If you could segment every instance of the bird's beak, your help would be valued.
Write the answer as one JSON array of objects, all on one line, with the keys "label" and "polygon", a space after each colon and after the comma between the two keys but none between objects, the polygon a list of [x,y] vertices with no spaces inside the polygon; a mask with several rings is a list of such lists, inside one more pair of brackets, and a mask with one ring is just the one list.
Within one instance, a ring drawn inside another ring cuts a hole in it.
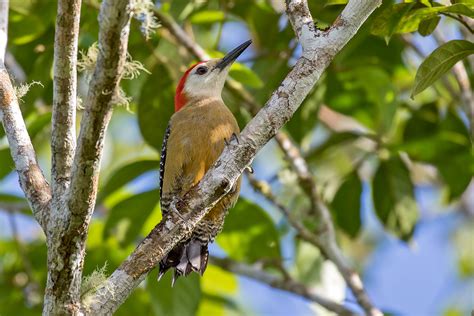
[{"label": "bird's beak", "polygon": [[252,42],[251,40],[248,40],[237,47],[231,51],[226,55],[216,64],[215,68],[219,69],[221,71],[233,63]]}]

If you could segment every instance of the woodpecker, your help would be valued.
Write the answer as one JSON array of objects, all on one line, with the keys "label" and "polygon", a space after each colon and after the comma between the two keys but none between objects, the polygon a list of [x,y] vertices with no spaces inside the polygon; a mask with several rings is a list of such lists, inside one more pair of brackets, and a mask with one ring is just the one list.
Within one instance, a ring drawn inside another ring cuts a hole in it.
[{"label": "woodpecker", "polygon": [[[230,67],[240,54],[251,44],[250,40],[233,49],[221,59],[213,59],[195,64],[186,71],[177,85],[174,103],[175,111],[170,120],[166,130],[162,146],[160,168],[160,202],[163,218],[167,217],[172,212],[180,212],[172,204],[173,199],[179,200],[194,186],[199,182],[221,154],[228,140],[237,135],[240,131],[236,119],[224,103],[221,94]],[[238,199],[241,179],[239,178],[234,188],[216,204],[197,226],[189,239],[181,241],[159,264],[159,280],[170,267],[174,270],[172,286],[179,276],[185,276],[193,271],[203,275],[208,263],[208,245],[223,228],[225,215]]]}]

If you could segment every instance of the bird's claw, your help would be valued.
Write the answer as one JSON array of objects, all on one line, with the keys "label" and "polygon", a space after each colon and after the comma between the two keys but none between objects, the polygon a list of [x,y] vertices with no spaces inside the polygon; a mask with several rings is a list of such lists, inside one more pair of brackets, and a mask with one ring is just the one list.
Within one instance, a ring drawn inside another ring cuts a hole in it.
[{"label": "bird's claw", "polygon": [[232,141],[236,141],[238,145],[239,143],[240,145],[240,142],[239,138],[236,133],[232,133],[230,140],[232,143]]},{"label": "bird's claw", "polygon": [[232,133],[232,134],[229,140],[226,139],[228,138],[224,138],[224,143],[225,141],[226,146],[228,146],[233,142],[235,141],[237,144],[240,144],[240,142],[239,138],[236,133]]}]

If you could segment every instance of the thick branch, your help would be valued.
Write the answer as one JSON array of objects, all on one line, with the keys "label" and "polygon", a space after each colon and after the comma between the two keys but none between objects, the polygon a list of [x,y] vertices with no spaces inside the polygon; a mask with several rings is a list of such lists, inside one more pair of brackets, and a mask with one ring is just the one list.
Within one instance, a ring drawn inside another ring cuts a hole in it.
[{"label": "thick branch", "polygon": [[176,206],[181,214],[189,214],[186,219],[186,224],[178,219],[167,218],[157,225],[129,257],[110,277],[97,291],[89,310],[96,314],[103,314],[114,312],[144,277],[164,256],[178,242],[189,234],[191,228],[196,225],[222,196],[229,192],[243,171],[252,161],[256,154],[292,116],[333,58],[356,32],[365,20],[381,2],[380,0],[366,1],[362,4],[356,0],[352,0],[348,4],[332,28],[319,37],[309,29],[303,26],[301,38],[304,39],[303,47],[307,47],[302,56],[267,103],[241,133],[239,144],[232,143],[227,146],[219,159],[198,185],[186,194],[182,201],[177,202]]},{"label": "thick branch", "polygon": [[99,168],[106,128],[112,113],[112,101],[117,92],[126,59],[130,20],[132,13],[131,0],[107,0],[102,2],[99,18],[99,50],[95,70],[91,80],[87,97],[85,101],[85,110],[82,120],[77,149],[74,160],[69,191],[65,199],[65,208],[50,224],[48,246],[48,279],[43,313],[47,315],[58,313],[77,313],[79,306],[79,292],[81,281],[87,231],[95,203],[98,180]]},{"label": "thick branch", "polygon": [[52,158],[52,170],[53,213],[63,212],[62,202],[69,184],[76,142],[75,122],[76,118],[77,78],[77,74],[76,70],[81,0],[60,0],[58,4],[56,23],[54,46],[53,104],[52,125],[51,150]]},{"label": "thick branch", "polygon": [[5,51],[7,43],[8,1],[1,1],[0,4],[0,106],[0,116],[9,144],[11,152],[19,178],[20,184],[28,200],[30,206],[36,219],[40,224],[42,228],[46,231],[46,217],[48,214],[51,198],[51,194],[49,186],[38,164],[35,152],[26,128],[19,105],[18,100],[16,96],[9,76],[4,64]]},{"label": "thick branch", "polygon": [[357,315],[342,305],[327,298],[311,292],[306,286],[292,279],[284,279],[280,278],[275,275],[266,272],[256,267],[251,266],[228,259],[224,259],[215,257],[211,257],[211,263],[233,273],[248,277],[266,284],[272,287],[292,293],[303,297],[322,306],[328,310],[343,316],[353,316]]}]

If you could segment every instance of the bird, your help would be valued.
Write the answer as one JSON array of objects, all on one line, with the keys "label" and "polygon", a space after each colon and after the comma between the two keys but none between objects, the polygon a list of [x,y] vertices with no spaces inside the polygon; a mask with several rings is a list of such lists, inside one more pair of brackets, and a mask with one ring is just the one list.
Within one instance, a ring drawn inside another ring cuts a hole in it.
[{"label": "bird", "polygon": [[[172,202],[183,198],[190,189],[197,185],[221,154],[229,140],[237,136],[240,131],[237,121],[222,99],[221,95],[229,70],[234,62],[251,43],[250,39],[232,50],[222,58],[199,62],[190,67],[184,74],[177,85],[174,101],[174,112],[169,121],[162,144],[160,167],[160,203],[163,219],[175,212],[181,219],[185,220]],[[221,199],[197,225],[189,238],[181,241],[160,261],[159,268],[158,281],[170,269],[174,270],[172,281],[172,287],[179,276],[188,276],[192,271],[198,273],[202,276],[207,267],[209,254],[208,244],[214,241],[215,237],[223,228],[225,216],[237,201],[240,192],[241,178],[239,178],[232,190]]]}]

